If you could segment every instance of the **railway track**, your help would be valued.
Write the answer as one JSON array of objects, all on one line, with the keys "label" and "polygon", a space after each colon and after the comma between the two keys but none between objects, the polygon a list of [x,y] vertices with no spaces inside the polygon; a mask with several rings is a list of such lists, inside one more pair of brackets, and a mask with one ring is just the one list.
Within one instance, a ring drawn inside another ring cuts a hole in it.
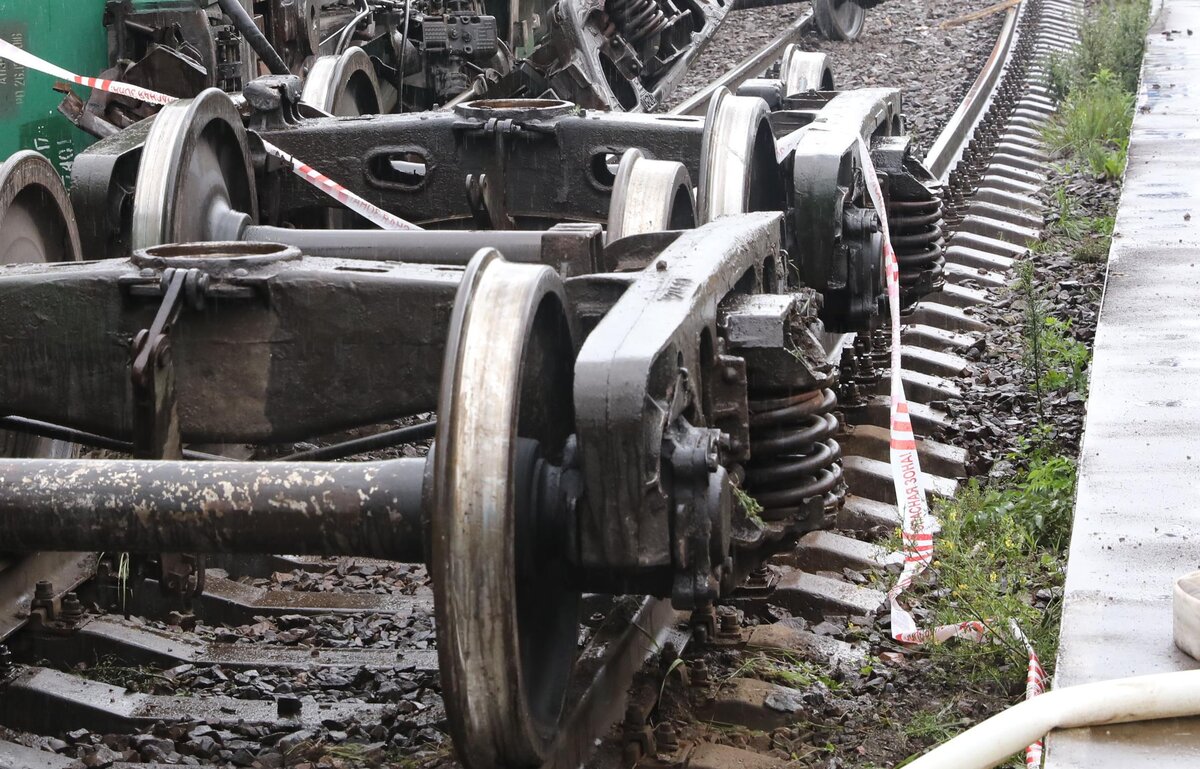
[{"label": "railway track", "polygon": [[[471,437],[495,428],[471,415],[521,407],[499,401],[447,409],[446,388],[477,398],[464,383],[473,372],[444,373],[438,427],[402,428],[389,442],[411,448],[376,456],[376,462],[347,463],[346,478],[317,478],[330,470],[299,461],[306,485],[339,500],[343,489],[371,488],[383,457],[402,456],[397,497],[415,497],[386,507],[389,522],[407,536],[356,526],[367,505],[336,502],[347,509],[341,531],[306,516],[263,518],[270,506],[250,500],[257,516],[205,528],[203,544],[165,518],[139,526],[133,517],[119,530],[82,507],[72,519],[67,495],[77,495],[79,466],[20,464],[2,466],[6,479],[20,478],[35,499],[15,490],[0,501],[5,541],[36,555],[10,557],[0,573],[0,605],[19,607],[0,622],[10,652],[1,657],[0,724],[36,735],[62,735],[68,723],[105,760],[253,766],[255,745],[273,745],[262,761],[288,761],[319,748],[324,738],[363,746],[347,754],[367,762],[441,738],[439,728],[451,718],[462,757],[472,767],[508,762],[535,745],[537,762],[552,766],[580,766],[596,751],[596,741],[622,722],[619,751],[628,756],[670,753],[669,742],[645,724],[655,700],[638,689],[627,707],[626,693],[648,660],[677,654],[697,638],[708,645],[753,642],[766,631],[742,631],[734,616],[701,599],[693,612],[682,587],[658,588],[659,598],[571,596],[549,584],[554,572],[540,574],[537,598],[553,609],[524,623],[518,638],[471,637],[470,610],[449,613],[444,595],[435,596],[421,567],[408,565],[430,561],[438,585],[457,584],[485,615],[502,601],[507,579],[479,580],[480,544],[435,530],[432,549],[424,541],[421,495],[452,505],[453,488],[436,479],[445,468],[404,442],[438,431],[436,444],[467,453]],[[917,265],[906,288],[915,297],[944,282],[942,292],[911,302],[903,335],[909,397],[918,434],[936,436],[946,423],[935,404],[953,395],[954,379],[969,367],[955,352],[975,344],[972,308],[1005,282],[1012,258],[1037,236],[1041,218],[1035,197],[1045,158],[1037,145],[1037,127],[1055,108],[1040,86],[1046,56],[1071,45],[1078,3],[1028,0],[1010,12],[991,60],[925,162],[932,178],[917,177],[946,198],[942,230],[935,198],[894,196],[889,215],[902,265]],[[733,473],[763,505],[767,523],[793,520],[797,507],[813,522],[782,537],[803,535],[773,562],[788,568],[760,569],[766,548],[737,566],[750,581],[726,598],[731,607],[772,601],[811,618],[871,615],[883,603],[883,594],[831,574],[876,567],[892,560],[869,542],[897,516],[887,459],[881,332],[828,334],[810,351],[827,377],[797,400],[750,392],[746,428],[754,459]],[[181,189],[172,169],[218,158],[223,177],[187,189],[171,222],[134,200],[134,247],[235,232],[242,247],[226,246],[243,270],[298,256],[282,248],[253,244],[288,238],[296,248],[347,257],[363,236],[239,224],[213,215],[203,222],[187,217],[218,196],[227,204],[221,215],[264,203],[272,196],[247,194],[245,176],[237,176],[238,156],[249,165],[255,146],[242,145],[241,155],[185,121],[222,119],[234,136],[242,123],[212,96],[174,112],[185,128],[154,146],[184,146],[138,176],[140,187],[157,177],[162,189]],[[196,414],[155,412],[154,397],[140,402],[151,414],[125,443],[106,447],[162,460],[181,454],[178,430],[217,446],[190,446],[211,458],[240,450],[234,428],[195,430]],[[741,86],[743,95],[780,94],[781,104],[801,113],[820,108],[825,99],[805,97],[784,105],[783,97],[808,90],[813,73],[825,69],[795,49],[786,51],[779,79],[748,80],[781,46],[723,84]],[[686,206],[669,206],[665,216],[640,226],[636,214],[662,197],[663,169],[643,167],[643,186],[620,186],[621,171],[633,175],[639,162],[626,154],[614,176],[624,220],[609,214],[610,232],[622,221],[630,237],[664,229]],[[286,475],[255,478],[227,462],[199,462],[199,482],[179,462],[155,465],[171,483],[198,489],[227,485],[252,498],[259,483],[286,497]],[[153,500],[137,497],[163,478],[145,475],[135,460],[90,460],[103,477],[134,479],[100,491],[113,510],[153,509]],[[184,253],[176,271],[153,292],[138,269],[113,279],[162,304],[144,319],[180,318],[163,296],[188,296],[185,269],[213,269],[203,250]],[[594,252],[596,235],[579,226],[552,245],[545,236],[496,233],[497,246],[507,254],[562,250],[562,264]],[[66,456],[66,443],[103,443],[95,434],[122,430],[52,427],[24,415],[8,425],[42,436],[13,453]],[[920,448],[930,494],[953,494],[954,479],[963,475],[963,452],[927,438]],[[525,327],[481,310],[451,321],[459,348],[490,343],[499,358],[506,351],[500,330]],[[74,759],[10,741],[0,743],[0,766],[73,766]],[[430,233],[411,246],[396,238],[385,249],[419,248],[432,264],[462,265],[456,254],[477,249],[477,242],[435,244]],[[330,139],[273,123],[265,113],[258,131],[297,154]],[[546,688],[546,697],[569,703],[562,716],[547,716],[537,695],[507,703],[503,682]],[[717,210],[713,173],[731,170],[712,160],[701,166],[701,196],[692,217],[706,220],[705,206]],[[745,116],[715,88],[704,101],[711,126],[723,116],[736,128]],[[59,196],[53,209],[71,221],[73,209],[113,188],[106,184]],[[493,225],[529,215],[492,198],[471,213]],[[433,643],[433,615],[472,652],[456,658]],[[273,539],[298,540],[317,556],[261,556]],[[727,150],[746,137],[733,131],[705,134],[700,153]],[[798,455],[794,448],[771,454],[770,441],[781,435],[816,430]],[[786,641],[836,657],[853,651],[793,632]],[[558,104],[531,105],[542,114],[497,113],[495,119],[559,121]],[[334,441],[309,461],[359,454],[363,444]],[[481,696],[496,703],[484,721],[500,719],[501,726],[479,727],[472,710]],[[348,551],[356,555],[405,555],[405,559],[353,562],[318,556]],[[93,231],[50,259],[102,247]],[[525,745],[490,743],[521,727],[539,731]],[[554,331],[535,337],[548,361],[563,351]],[[821,468],[797,491],[789,461]],[[580,601],[581,627],[558,628],[555,618]],[[250,284],[234,281],[208,301],[235,302]],[[512,376],[517,390],[520,366],[507,374],[496,360],[473,376]],[[52,509],[55,517],[37,523],[16,513],[23,509]],[[631,128],[615,122],[605,142],[619,147]],[[508,291],[542,291],[530,307],[556,291],[513,281]],[[877,137],[894,135],[897,114],[879,118]],[[116,554],[184,551],[194,555],[128,559]],[[10,179],[44,176],[46,167],[30,162]],[[415,218],[427,225],[441,217],[439,199]],[[432,174],[430,158],[388,156],[398,174],[397,161],[420,164]],[[468,268],[486,291],[489,261]],[[449,314],[454,291],[437,294],[438,312]],[[169,256],[154,252],[139,268],[153,271]],[[606,578],[611,586],[652,584],[624,576]],[[106,168],[119,167],[126,156],[98,153]],[[785,137],[789,126],[783,109],[772,128]],[[112,671],[120,668],[134,686],[117,686]],[[474,689],[491,671],[499,688]],[[837,412],[845,417],[837,434],[832,384],[837,383]],[[546,404],[562,397],[562,390],[540,393]],[[277,178],[271,194],[295,190]],[[316,589],[280,589],[287,579]],[[447,661],[463,667],[446,682]],[[40,738],[41,745],[57,748],[60,737]],[[30,225],[27,232],[44,235],[46,225]],[[411,181],[401,175],[389,180],[400,188]],[[502,706],[528,712],[515,720]],[[58,189],[47,176],[38,189]],[[404,323],[420,324],[418,315]]]}]

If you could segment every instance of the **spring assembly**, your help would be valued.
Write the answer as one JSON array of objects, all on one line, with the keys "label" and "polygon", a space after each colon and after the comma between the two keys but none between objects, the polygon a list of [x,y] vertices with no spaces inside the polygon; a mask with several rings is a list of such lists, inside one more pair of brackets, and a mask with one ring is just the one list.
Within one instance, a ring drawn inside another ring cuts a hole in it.
[{"label": "spring assembly", "polygon": [[606,0],[605,12],[616,28],[632,46],[636,46],[642,41],[659,32],[667,25],[668,19],[657,0]]},{"label": "spring assembly", "polygon": [[892,246],[896,254],[900,272],[901,312],[909,310],[926,294],[940,290],[944,284],[945,244],[943,233],[942,202],[935,192],[924,186],[906,188],[903,197],[893,190],[893,197],[886,203]]},{"label": "spring assembly", "polygon": [[845,498],[846,488],[843,478],[840,446],[833,438],[839,427],[838,417],[833,413],[838,401],[832,389],[823,388],[786,396],[764,396],[752,394],[750,401],[750,429],[751,459],[746,468],[746,490],[763,507],[762,518],[768,522],[787,521],[793,530],[799,532],[809,531],[829,526]]}]

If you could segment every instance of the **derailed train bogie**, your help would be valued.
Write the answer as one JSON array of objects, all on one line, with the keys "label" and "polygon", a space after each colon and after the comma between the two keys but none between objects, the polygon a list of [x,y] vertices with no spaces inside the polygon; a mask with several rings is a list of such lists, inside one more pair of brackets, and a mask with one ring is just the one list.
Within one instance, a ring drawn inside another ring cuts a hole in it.
[{"label": "derailed train bogie", "polygon": [[[532,4],[505,0],[275,0],[211,0],[199,5],[146,5],[126,0],[109,0],[105,13],[110,65],[104,75],[187,99],[212,86],[234,94],[265,70],[275,75],[292,74],[305,78],[304,96],[311,108],[339,116],[423,110],[481,98],[555,98],[605,110],[650,111],[662,105],[731,9],[727,0],[541,0]],[[97,91],[85,107],[69,96],[63,110],[87,130],[101,135],[129,125],[153,110],[147,105]],[[853,39],[861,29],[863,11],[857,0],[815,0],[814,9],[819,28],[832,38]]]},{"label": "derailed train bogie", "polygon": [[[305,99],[315,108],[339,115],[418,110],[484,97],[562,97],[595,109],[649,110],[663,100],[725,16],[728,8],[722,0],[569,0],[531,4],[474,0],[432,0],[333,2],[314,0],[265,0],[246,12],[239,0],[225,0],[200,6],[145,6],[125,0],[111,0],[106,12],[111,67],[107,75],[182,97],[192,97],[208,86],[235,93],[260,74],[260,65],[275,75],[294,74],[305,77]],[[149,113],[144,105],[96,93],[87,109],[120,128]]]},{"label": "derailed train bogie", "polygon": [[[718,93],[706,120],[587,113],[554,101],[474,102],[447,114],[341,120],[290,120],[288,83],[276,82],[279,103],[250,117],[261,135],[297,154],[312,155],[322,146],[339,146],[338,156],[321,160],[372,202],[427,225],[496,227],[493,233],[335,233],[255,225],[252,205],[231,203],[234,192],[258,181],[265,215],[284,225],[324,201],[292,176],[262,168],[250,175],[241,161],[220,164],[224,177],[202,176],[199,186],[178,171],[189,164],[187,148],[205,145],[180,128],[151,132],[129,206],[132,241],[138,247],[169,240],[279,240],[324,255],[461,264],[480,243],[495,244],[520,260],[551,264],[567,278],[580,325],[590,332],[605,322],[627,288],[611,271],[625,274],[655,264],[669,272],[668,252],[677,237],[660,231],[757,209],[783,212],[775,257],[765,257],[746,280],[758,291],[813,291],[805,301],[749,301],[705,330],[707,353],[692,345],[681,357],[690,376],[643,398],[669,404],[668,392],[692,389],[688,407],[703,414],[729,398],[704,371],[715,367],[733,341],[719,329],[773,327],[771,341],[722,369],[750,387],[754,396],[732,395],[744,407],[724,432],[730,455],[749,464],[744,484],[767,502],[768,518],[803,519],[807,527],[822,525],[824,511],[837,505],[837,452],[831,388],[835,378],[806,331],[822,320],[825,330],[869,330],[877,321],[882,292],[879,227],[866,201],[856,149],[860,136],[871,140],[895,184],[928,191],[921,180],[906,174],[906,144],[899,136],[899,99],[893,91],[795,95],[772,114],[761,100]],[[166,111],[192,110],[191,129],[197,137],[241,136],[229,109],[201,109],[208,101],[219,106],[223,97],[214,93]],[[76,197],[91,211],[112,212],[112,183],[76,185]],[[636,536],[600,547],[608,559],[624,546],[628,562],[650,574],[658,568],[637,556]],[[432,406],[428,394],[423,401],[362,398],[378,407],[374,415]],[[402,163],[422,168],[405,183],[383,183],[377,169]],[[651,226],[625,239],[623,212],[638,212]],[[164,188],[196,204],[181,207],[157,203]],[[110,167],[109,147],[100,144],[93,153],[102,168]],[[789,136],[783,162],[776,155],[776,134]],[[657,474],[663,466],[661,452],[653,450],[649,459]],[[792,365],[795,349],[809,352],[803,367]],[[86,155],[78,163],[81,178],[91,179]],[[608,245],[593,224],[608,221]],[[321,413],[368,416],[342,407]],[[125,153],[144,152],[127,141],[119,147]],[[513,228],[551,227],[539,235]],[[701,180],[693,204],[691,178]],[[780,438],[799,429],[800,441]],[[799,457],[795,447],[818,447]],[[321,423],[323,430],[350,425]],[[617,507],[638,512],[627,500]],[[178,187],[163,176],[185,180]]]},{"label": "derailed train bogie", "polygon": [[[88,258],[114,257],[62,268],[28,265],[0,270],[1,411],[129,440],[143,456],[178,457],[185,442],[274,444],[435,410],[439,427],[430,458],[367,463],[3,461],[0,476],[23,481],[0,485],[0,536],[15,549],[109,549],[148,553],[286,550],[428,560],[435,582],[444,691],[458,746],[471,768],[538,763],[553,740],[576,638],[573,609],[581,591],[652,594],[695,608],[731,591],[762,559],[803,532],[826,525],[845,491],[836,440],[836,368],[822,330],[870,330],[879,323],[881,241],[872,227],[856,147],[865,139],[889,176],[887,190],[928,188],[904,154],[897,92],[785,93],[773,112],[761,98],[720,93],[704,119],[592,113],[555,100],[466,103],[446,113],[338,119],[300,117],[296,83],[276,77],[247,88],[245,116],[218,90],[167,107],[154,119],[102,142],[77,160],[73,195]],[[327,204],[261,152],[263,140],[306,158],[374,204],[443,232],[297,228]],[[78,502],[79,492],[103,487],[106,503],[98,512]],[[759,515],[736,497],[738,486],[762,503]],[[54,510],[53,525],[29,513]]]}]

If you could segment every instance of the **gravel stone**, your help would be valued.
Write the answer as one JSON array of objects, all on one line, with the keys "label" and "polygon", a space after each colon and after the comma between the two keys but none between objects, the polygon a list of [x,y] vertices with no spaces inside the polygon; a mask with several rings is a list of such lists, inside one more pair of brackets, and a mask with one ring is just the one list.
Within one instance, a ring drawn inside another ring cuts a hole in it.
[{"label": "gravel stone", "polygon": [[[802,49],[827,53],[837,88],[894,87],[901,88],[908,126],[922,157],[982,67],[994,43],[1003,14],[995,14],[981,20],[942,28],[942,23],[993,5],[995,0],[891,0],[868,9],[862,36],[855,42],[828,42],[812,30],[801,39]],[[733,10],[668,101],[668,107],[675,106],[775,38],[783,28],[811,6],[807,1],[773,6]]]}]

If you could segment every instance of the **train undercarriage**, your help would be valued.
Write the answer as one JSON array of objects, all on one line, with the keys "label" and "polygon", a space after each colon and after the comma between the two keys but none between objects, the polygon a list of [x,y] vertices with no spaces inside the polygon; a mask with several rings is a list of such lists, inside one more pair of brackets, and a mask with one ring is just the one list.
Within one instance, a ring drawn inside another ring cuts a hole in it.
[{"label": "train undercarriage", "polygon": [[[471,769],[541,763],[557,734],[577,644],[581,595],[593,593],[651,595],[702,618],[770,556],[832,521],[846,493],[837,439],[841,398],[854,392],[854,374],[872,366],[886,316],[880,219],[866,192],[860,145],[867,147],[887,200],[905,308],[942,286],[941,202],[934,178],[912,157],[896,89],[826,90],[804,75],[814,62],[789,52],[777,75],[713,94],[704,118],[642,113],[656,102],[654,80],[638,79],[630,104],[581,64],[585,89],[499,86],[524,63],[485,85],[413,85],[429,72],[398,67],[390,83],[377,78],[397,23],[416,23],[408,8],[373,1],[367,7],[379,36],[310,67],[306,80],[288,71],[238,82],[228,59],[215,62],[240,95],[197,77],[191,94],[154,112],[97,97],[84,109],[113,131],[76,159],[69,193],[41,155],[20,152],[0,168],[0,427],[0,541],[13,560],[101,551],[131,554],[182,607],[203,591],[206,556],[267,553],[369,556],[428,565],[435,591],[442,692],[459,755]],[[409,418],[432,444],[427,456],[342,462],[362,449],[355,441],[289,456],[280,446]],[[363,199],[412,223],[413,229],[379,230],[291,172],[267,146],[308,160]],[[270,15],[271,45],[289,69],[325,47],[310,27],[293,47],[277,35],[302,27]],[[185,59],[152,46],[120,76],[163,89],[164,57],[185,74]],[[502,17],[455,9],[489,24],[507,51],[521,53],[530,31]],[[39,598],[43,619],[54,621],[83,574]],[[421,17],[422,64],[437,23]],[[340,28],[347,44],[366,34],[353,17]],[[80,457],[86,446],[117,450],[115,458]],[[563,3],[534,17],[562,24]],[[670,56],[654,65],[669,80]]]}]

